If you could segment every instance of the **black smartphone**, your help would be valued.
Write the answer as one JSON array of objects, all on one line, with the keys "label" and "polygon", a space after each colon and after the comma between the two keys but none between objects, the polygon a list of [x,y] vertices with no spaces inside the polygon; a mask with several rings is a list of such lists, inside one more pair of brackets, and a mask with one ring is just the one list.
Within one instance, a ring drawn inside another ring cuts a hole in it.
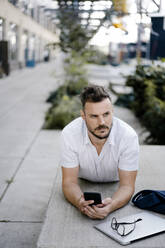
[{"label": "black smartphone", "polygon": [[96,192],[84,192],[84,198],[86,201],[90,200],[94,200],[94,203],[90,204],[90,206],[100,204],[102,204],[101,195],[100,193]]}]

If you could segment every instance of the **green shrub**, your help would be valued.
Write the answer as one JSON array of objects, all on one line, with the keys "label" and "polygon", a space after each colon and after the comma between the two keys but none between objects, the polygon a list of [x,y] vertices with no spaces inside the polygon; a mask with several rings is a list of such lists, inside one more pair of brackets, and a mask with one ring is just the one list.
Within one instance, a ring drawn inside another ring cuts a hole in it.
[{"label": "green shrub", "polygon": [[85,56],[74,51],[72,51],[70,55],[71,56],[68,56],[65,60],[65,70],[67,74],[67,76],[70,75],[68,76],[81,75],[83,74],[87,71],[84,68],[84,66],[86,62],[86,58]]},{"label": "green shrub", "polygon": [[165,144],[165,102],[155,97],[153,97],[148,104],[150,106],[143,116],[143,123],[147,128],[150,132],[151,134],[147,139],[148,142],[151,143],[163,145]]},{"label": "green shrub", "polygon": [[109,63],[108,60],[107,54],[106,56],[102,51],[92,48],[90,48],[86,53],[87,62],[90,63],[101,65],[105,65]]},{"label": "green shrub", "polygon": [[74,81],[76,82],[72,81],[69,81],[67,85],[67,91],[68,95],[75,95],[80,94],[83,88],[88,85],[88,83],[87,79],[83,77],[79,77],[78,80]]},{"label": "green shrub", "polygon": [[63,85],[59,87],[59,88],[54,91],[49,94],[51,95],[47,98],[46,102],[51,103],[54,105],[57,105],[60,100],[63,96],[67,94],[67,88],[66,84]]},{"label": "green shrub", "polygon": [[85,70],[80,63],[75,63],[71,62],[73,63],[68,64],[65,66],[65,70],[67,74],[67,76],[73,78],[71,77],[77,76],[81,76],[85,74]]},{"label": "green shrub", "polygon": [[48,97],[47,102],[50,102],[52,105],[46,114],[44,128],[49,129],[61,129],[70,122],[74,119],[79,116],[79,112],[81,107],[81,104],[79,99],[78,96],[81,92],[84,87],[88,85],[88,81],[86,77],[86,70],[84,67],[85,58],[82,53],[71,51],[70,53],[65,60],[65,67],[64,65],[65,73],[65,83],[56,90],[50,94],[49,99]]},{"label": "green shrub", "polygon": [[165,100],[165,68],[162,66],[150,66],[138,65],[134,74],[127,77],[127,79],[126,84],[133,87],[135,92],[138,96],[141,94],[143,94],[143,88],[144,90],[146,86],[144,82],[144,81],[149,80],[153,81],[152,82],[156,87],[156,96],[162,100]]},{"label": "green shrub", "polygon": [[161,144],[161,145],[165,144],[165,68],[160,66],[153,66],[145,67],[147,66],[138,65],[134,74],[127,77],[126,86],[132,86],[134,91],[134,96],[135,96],[134,100],[131,105],[131,106],[135,113],[150,132],[150,136],[146,139],[148,143],[157,144]]},{"label": "green shrub", "polygon": [[47,129],[61,129],[63,128],[74,119],[80,116],[81,103],[79,97],[75,96],[71,98],[69,96],[65,95],[61,98],[61,99],[58,105],[59,106],[52,106],[52,108],[48,111],[46,115],[44,128]]},{"label": "green shrub", "polygon": [[129,108],[131,108],[132,103],[134,100],[134,95],[133,93],[129,93],[127,94],[119,94],[117,99],[114,104],[118,106]]},{"label": "green shrub", "polygon": [[3,78],[4,72],[1,66],[0,67],[0,78]]},{"label": "green shrub", "polygon": [[88,80],[84,77],[78,77],[76,80],[76,76],[73,80],[68,81],[67,80],[65,84],[61,86],[53,92],[51,92],[49,97],[47,98],[46,102],[54,104],[53,105],[53,106],[57,106],[59,103],[61,99],[64,95],[72,96],[79,95],[84,87],[88,85]]}]

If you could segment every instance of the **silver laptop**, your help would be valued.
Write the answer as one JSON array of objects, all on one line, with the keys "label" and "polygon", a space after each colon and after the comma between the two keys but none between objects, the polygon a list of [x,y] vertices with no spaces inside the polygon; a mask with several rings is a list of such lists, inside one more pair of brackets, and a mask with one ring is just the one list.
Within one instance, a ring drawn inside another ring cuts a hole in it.
[{"label": "silver laptop", "polygon": [[117,231],[112,229],[111,225],[112,217],[107,221],[101,223],[94,226],[96,229],[102,232],[118,242],[122,245],[127,245],[131,243],[140,239],[154,235],[165,231],[165,218],[164,216],[160,217],[156,215],[146,211],[147,212],[142,212],[137,214],[125,217],[121,219],[117,218],[117,222],[133,222],[138,219],[142,220],[137,222],[135,228],[131,233],[126,236],[120,236],[117,232]]}]

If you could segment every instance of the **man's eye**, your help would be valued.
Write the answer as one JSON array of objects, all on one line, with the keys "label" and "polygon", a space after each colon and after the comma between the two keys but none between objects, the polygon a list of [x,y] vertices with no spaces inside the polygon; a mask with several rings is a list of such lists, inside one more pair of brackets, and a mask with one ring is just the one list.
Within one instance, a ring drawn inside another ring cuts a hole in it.
[{"label": "man's eye", "polygon": [[97,116],[95,115],[91,115],[91,118],[97,118]]},{"label": "man's eye", "polygon": [[110,113],[108,112],[106,113],[104,113],[104,117],[108,116]]}]

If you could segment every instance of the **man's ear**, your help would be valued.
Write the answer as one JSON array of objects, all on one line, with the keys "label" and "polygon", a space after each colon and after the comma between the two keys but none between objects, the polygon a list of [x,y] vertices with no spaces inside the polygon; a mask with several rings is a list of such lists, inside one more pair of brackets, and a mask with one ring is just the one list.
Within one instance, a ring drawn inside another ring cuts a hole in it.
[{"label": "man's ear", "polygon": [[85,114],[83,110],[80,110],[81,117],[84,119],[85,119]]}]

